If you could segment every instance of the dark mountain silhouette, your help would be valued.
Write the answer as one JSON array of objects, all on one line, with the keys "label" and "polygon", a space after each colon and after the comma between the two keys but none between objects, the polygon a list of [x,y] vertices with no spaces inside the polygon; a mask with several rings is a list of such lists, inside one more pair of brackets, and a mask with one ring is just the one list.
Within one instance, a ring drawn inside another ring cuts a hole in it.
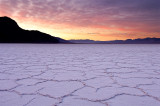
[{"label": "dark mountain silhouette", "polygon": [[160,38],[146,38],[142,39],[138,38],[140,39],[135,39],[131,40],[133,39],[121,40],[107,41],[101,41],[87,40],[89,39],[83,40],[68,40],[73,43],[88,44],[160,44]]},{"label": "dark mountain silhouette", "polygon": [[0,43],[69,43],[69,41],[64,40],[60,38],[51,36],[51,35],[43,33],[39,31],[33,31],[25,30],[19,27],[17,23],[15,21],[8,17],[0,17]]}]

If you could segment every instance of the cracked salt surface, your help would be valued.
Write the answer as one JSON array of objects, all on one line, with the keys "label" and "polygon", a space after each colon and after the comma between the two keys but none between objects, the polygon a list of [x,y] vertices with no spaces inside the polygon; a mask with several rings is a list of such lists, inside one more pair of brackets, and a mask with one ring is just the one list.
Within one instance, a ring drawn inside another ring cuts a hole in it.
[{"label": "cracked salt surface", "polygon": [[48,44],[0,44],[0,106],[160,106],[160,45],[94,45],[84,44],[80,45]]}]

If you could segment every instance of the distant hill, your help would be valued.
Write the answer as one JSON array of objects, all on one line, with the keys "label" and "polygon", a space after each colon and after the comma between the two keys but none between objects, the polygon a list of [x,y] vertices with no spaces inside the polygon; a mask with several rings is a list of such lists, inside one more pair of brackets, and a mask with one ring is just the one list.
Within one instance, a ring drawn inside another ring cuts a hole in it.
[{"label": "distant hill", "polygon": [[17,23],[12,19],[8,17],[0,17],[0,43],[68,43],[70,42],[63,39],[56,37],[54,37],[48,34],[43,33],[39,31],[33,31],[25,30],[19,27]]},{"label": "distant hill", "polygon": [[121,40],[107,41],[101,41],[87,40],[89,39],[85,40],[68,40],[73,43],[88,44],[160,44],[160,38],[145,38],[143,39],[135,39],[131,40],[133,39]]},{"label": "distant hill", "polygon": [[85,40],[69,40],[70,42],[75,43],[85,43],[83,44],[90,43],[98,43],[98,41],[96,41],[87,39]]}]

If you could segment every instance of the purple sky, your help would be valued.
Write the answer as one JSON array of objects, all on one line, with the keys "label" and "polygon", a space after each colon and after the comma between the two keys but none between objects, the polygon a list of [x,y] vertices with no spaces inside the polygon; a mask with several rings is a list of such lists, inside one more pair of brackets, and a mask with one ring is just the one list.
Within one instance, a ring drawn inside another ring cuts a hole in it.
[{"label": "purple sky", "polygon": [[[62,27],[62,33],[58,32],[65,35],[58,35],[67,39],[78,38],[85,38],[94,39],[101,40],[105,38],[106,40],[110,38],[111,39],[118,39],[144,37],[160,37],[160,0],[0,0],[0,16],[4,16],[4,15],[15,18],[19,22],[24,23],[29,21],[32,22],[37,21],[37,23],[41,23],[47,25],[51,28]],[[69,37],[65,37],[66,31],[71,29],[69,28],[76,29],[73,31],[69,31],[70,35],[68,34]],[[96,37],[92,35],[86,35],[89,33],[96,33],[94,34],[100,33]],[[84,31],[79,32],[84,27]],[[53,35],[51,31],[50,32],[45,31]],[[86,32],[88,28],[89,32]],[[76,33],[76,37],[74,36]]]}]

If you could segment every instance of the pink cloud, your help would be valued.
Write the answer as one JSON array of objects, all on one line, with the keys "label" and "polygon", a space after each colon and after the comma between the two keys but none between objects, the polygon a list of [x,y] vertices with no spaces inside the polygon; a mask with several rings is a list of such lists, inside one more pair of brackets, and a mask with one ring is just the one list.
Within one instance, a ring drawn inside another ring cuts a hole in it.
[{"label": "pink cloud", "polygon": [[51,26],[55,24],[63,24],[71,26],[80,27],[86,27],[97,28],[108,29],[112,29],[121,31],[140,32],[146,32],[151,33],[155,32],[160,33],[159,31],[160,27],[160,8],[158,4],[160,4],[160,2],[156,0],[20,0],[22,1],[16,0],[1,0],[0,3],[0,15],[6,15],[12,17],[19,17],[20,19],[29,20],[36,20],[47,24]]}]

